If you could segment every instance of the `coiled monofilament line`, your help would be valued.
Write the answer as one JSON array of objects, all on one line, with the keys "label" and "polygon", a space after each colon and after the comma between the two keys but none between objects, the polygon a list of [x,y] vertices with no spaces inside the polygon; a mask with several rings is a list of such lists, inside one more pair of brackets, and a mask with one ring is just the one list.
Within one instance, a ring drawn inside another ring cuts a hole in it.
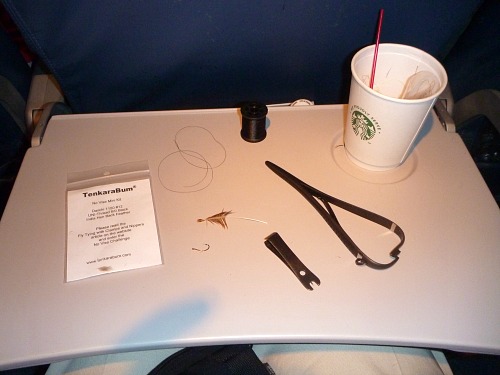
[{"label": "coiled monofilament line", "polygon": [[246,141],[254,143],[259,142],[265,139],[267,134],[266,131],[266,116],[268,112],[266,105],[256,102],[251,102],[246,104],[241,107],[242,120],[242,124],[241,137]]},{"label": "coiled monofilament line", "polygon": [[[226,150],[224,146],[208,129],[198,126],[185,126],[177,131],[173,141],[177,149],[163,158],[158,167],[158,173],[161,184],[166,189],[173,192],[184,193],[188,193],[200,191],[208,187],[212,182],[214,175],[214,170],[223,164],[226,159]],[[209,149],[195,151],[196,143],[192,143],[192,140],[201,138],[206,136],[206,144],[209,145]]]}]

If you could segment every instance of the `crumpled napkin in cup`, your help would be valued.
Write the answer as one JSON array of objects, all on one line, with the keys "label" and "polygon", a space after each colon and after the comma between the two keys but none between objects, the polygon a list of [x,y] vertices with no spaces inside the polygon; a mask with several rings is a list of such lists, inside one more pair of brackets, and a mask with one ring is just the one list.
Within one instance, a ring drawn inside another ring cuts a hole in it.
[{"label": "crumpled napkin in cup", "polygon": [[410,76],[407,80],[403,89],[400,99],[420,99],[428,97],[434,94],[438,90],[439,86],[439,81],[435,75],[428,71],[420,71]]}]

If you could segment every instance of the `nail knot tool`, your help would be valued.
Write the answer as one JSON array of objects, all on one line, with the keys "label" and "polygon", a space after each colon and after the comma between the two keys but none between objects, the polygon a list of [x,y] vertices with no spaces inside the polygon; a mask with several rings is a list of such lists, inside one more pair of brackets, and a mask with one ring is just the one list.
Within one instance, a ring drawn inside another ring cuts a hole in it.
[{"label": "nail knot tool", "polygon": [[265,245],[290,269],[307,290],[313,290],[312,284],[320,285],[320,279],[307,268],[293,252],[288,246],[278,233],[274,232],[266,238]]}]

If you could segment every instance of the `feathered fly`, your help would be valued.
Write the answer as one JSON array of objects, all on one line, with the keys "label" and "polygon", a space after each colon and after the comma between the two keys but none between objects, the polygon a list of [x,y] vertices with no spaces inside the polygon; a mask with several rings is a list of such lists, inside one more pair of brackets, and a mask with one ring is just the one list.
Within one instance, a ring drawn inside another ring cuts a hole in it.
[{"label": "feathered fly", "polygon": [[222,210],[221,212],[208,217],[203,219],[198,219],[197,222],[208,222],[222,226],[224,229],[228,229],[226,218],[228,215],[232,214],[232,210],[226,211]]}]

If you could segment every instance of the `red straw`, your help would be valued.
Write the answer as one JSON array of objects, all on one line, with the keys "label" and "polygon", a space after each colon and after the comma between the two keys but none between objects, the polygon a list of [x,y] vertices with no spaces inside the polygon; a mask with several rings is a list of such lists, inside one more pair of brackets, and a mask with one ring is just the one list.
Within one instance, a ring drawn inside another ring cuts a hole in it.
[{"label": "red straw", "polygon": [[384,10],[380,8],[377,30],[376,41],[373,60],[372,67],[372,69],[370,81],[370,88],[374,89],[373,88],[377,60],[378,52],[380,37],[383,18]]}]

